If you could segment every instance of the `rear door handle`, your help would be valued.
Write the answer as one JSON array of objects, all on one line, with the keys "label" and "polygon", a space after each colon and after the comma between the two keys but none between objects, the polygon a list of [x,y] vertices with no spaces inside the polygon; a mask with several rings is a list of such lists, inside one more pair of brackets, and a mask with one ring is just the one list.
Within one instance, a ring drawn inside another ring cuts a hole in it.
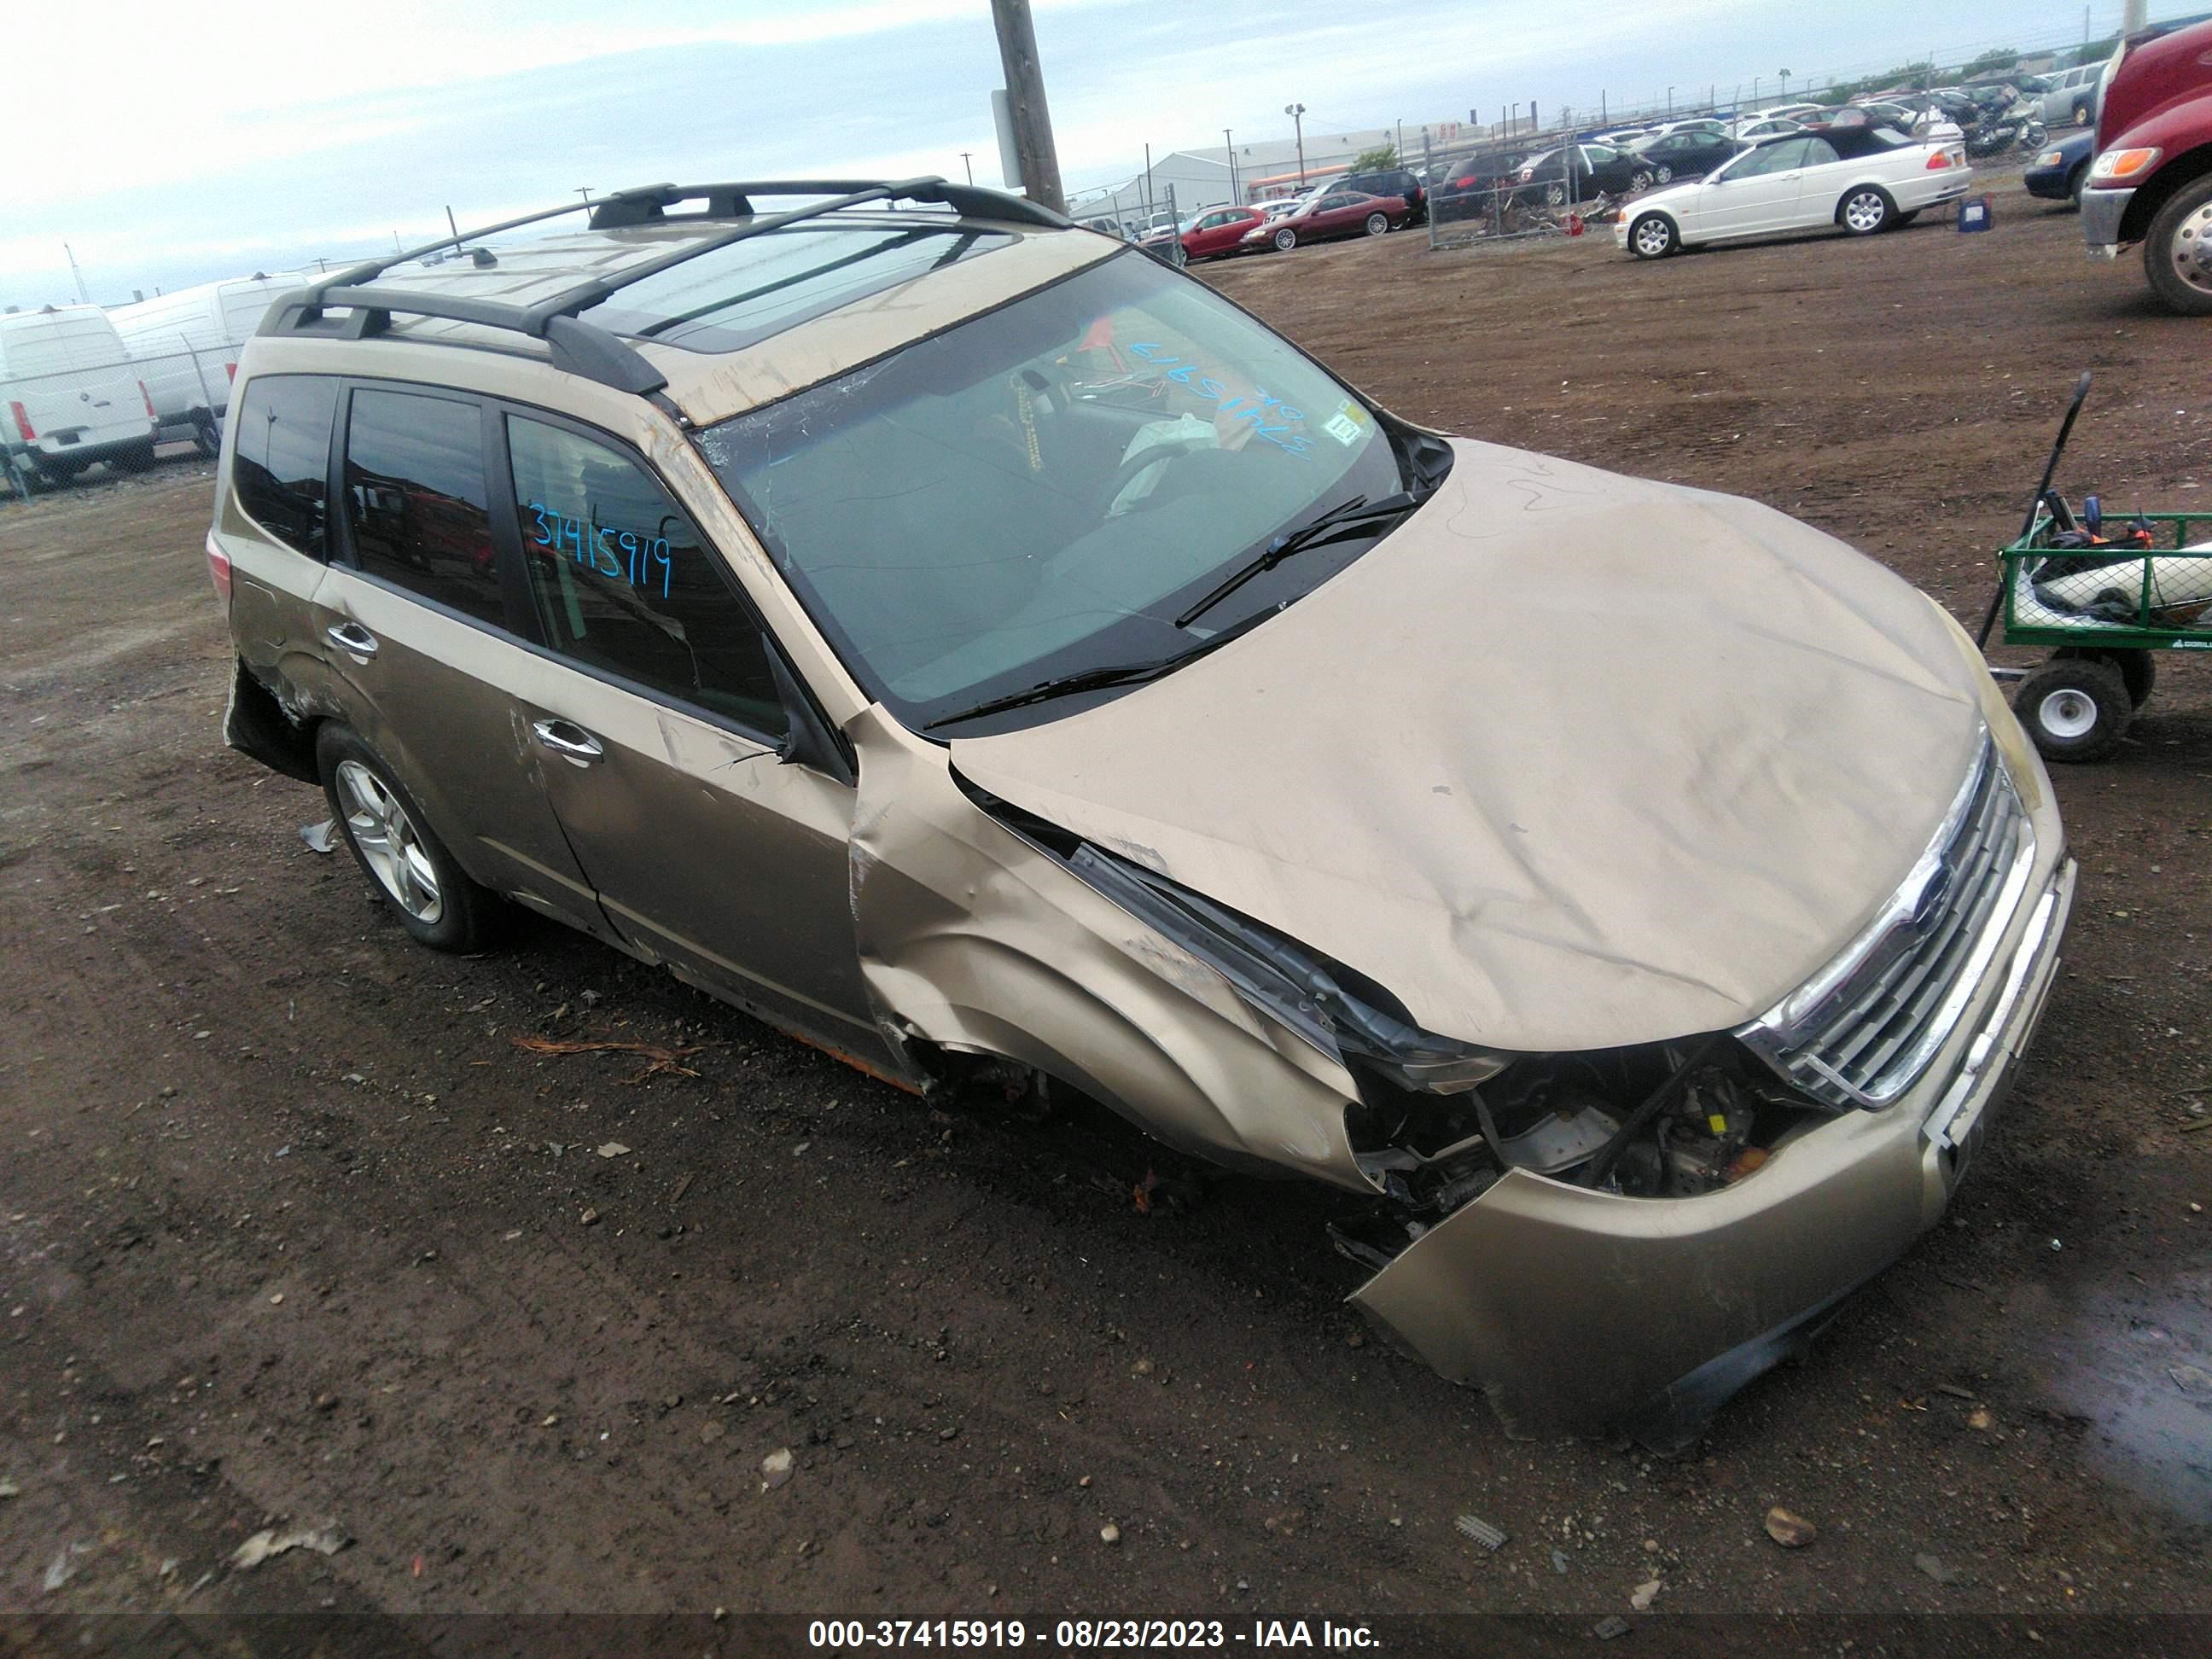
[{"label": "rear door handle", "polygon": [[571,721],[556,717],[536,720],[532,728],[541,744],[580,768],[589,767],[604,758],[604,747],[592,734]]},{"label": "rear door handle", "polygon": [[357,623],[345,621],[330,625],[325,632],[327,640],[360,661],[365,662],[375,656],[379,648],[376,638]]}]

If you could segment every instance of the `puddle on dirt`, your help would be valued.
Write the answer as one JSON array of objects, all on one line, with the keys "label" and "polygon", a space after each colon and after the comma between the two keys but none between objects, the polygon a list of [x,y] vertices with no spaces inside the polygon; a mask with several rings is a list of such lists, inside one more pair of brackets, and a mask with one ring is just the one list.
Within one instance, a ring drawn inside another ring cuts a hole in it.
[{"label": "puddle on dirt", "polygon": [[2040,1328],[2039,1378],[2053,1407],[2087,1419],[2092,1426],[2081,1448],[2087,1465],[2186,1521],[2212,1523],[2212,1271],[2175,1273],[2162,1283],[2107,1279],[2068,1291],[2052,1291],[2040,1316],[2023,1309]]}]

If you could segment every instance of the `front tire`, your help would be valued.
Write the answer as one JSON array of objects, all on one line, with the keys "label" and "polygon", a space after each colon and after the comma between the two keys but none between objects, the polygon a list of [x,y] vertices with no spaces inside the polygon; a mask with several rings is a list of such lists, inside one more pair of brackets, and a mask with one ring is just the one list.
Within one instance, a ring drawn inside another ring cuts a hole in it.
[{"label": "front tire", "polygon": [[2184,187],[2162,207],[2153,221],[2144,245],[2145,269],[2152,289],[2168,307],[2185,315],[2212,315],[2212,174]]},{"label": "front tire", "polygon": [[351,728],[330,721],[317,732],[316,757],[327,801],[347,843],[386,908],[417,941],[439,951],[459,953],[477,949],[493,932],[497,896],[467,876],[430,828],[413,799],[395,779],[387,763]]},{"label": "front tire", "polygon": [[1852,235],[1869,236],[1888,228],[1897,215],[1894,203],[1886,191],[1873,186],[1862,186],[1848,193],[1838,205],[1838,222]]},{"label": "front tire", "polygon": [[1272,244],[1277,251],[1288,252],[1297,246],[1297,234],[1294,229],[1288,228],[1278,228],[1272,237]]},{"label": "front tire", "polygon": [[1637,258],[1649,260],[1667,257],[1678,251],[1680,246],[1680,234],[1672,221],[1662,214],[1654,212],[1644,216],[1634,222],[1630,231],[1629,243],[1632,252]]},{"label": "front tire", "polygon": [[2133,719],[2134,706],[2119,668],[2108,661],[2082,658],[2056,658],[2022,682],[2014,697],[2014,708],[2039,752],[2052,763],[2085,763],[2106,758],[2119,747]]},{"label": "front tire", "polygon": [[1648,168],[1639,168],[1631,174],[1628,182],[1628,191],[1632,195],[1641,194],[1651,189],[1656,182],[1655,174]]}]

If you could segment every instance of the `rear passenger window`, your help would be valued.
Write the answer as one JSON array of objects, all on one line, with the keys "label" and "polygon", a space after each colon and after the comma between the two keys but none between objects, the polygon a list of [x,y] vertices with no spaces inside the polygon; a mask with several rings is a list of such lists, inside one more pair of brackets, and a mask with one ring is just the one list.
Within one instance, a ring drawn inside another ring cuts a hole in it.
[{"label": "rear passenger window", "polygon": [[629,458],[599,443],[531,419],[510,416],[507,428],[522,544],[532,602],[550,643],[558,653],[730,718],[751,730],[781,737],[787,724],[762,634],[684,514],[653,478]]},{"label": "rear passenger window", "polygon": [[258,377],[250,381],[231,420],[235,427],[234,483],[240,506],[270,534],[295,550],[319,560],[327,556],[326,492],[330,447],[337,391],[336,380],[322,376],[280,375]]},{"label": "rear passenger window", "polygon": [[507,622],[489,525],[480,410],[477,404],[410,393],[357,388],[351,398],[346,441],[344,480],[355,558],[362,570],[465,614],[501,627]]}]

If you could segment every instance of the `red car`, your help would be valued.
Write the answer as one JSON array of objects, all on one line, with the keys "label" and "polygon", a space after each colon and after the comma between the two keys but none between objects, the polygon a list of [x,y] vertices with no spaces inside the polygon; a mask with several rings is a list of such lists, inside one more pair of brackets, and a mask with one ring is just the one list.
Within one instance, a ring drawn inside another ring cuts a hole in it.
[{"label": "red car", "polygon": [[1267,222],[1265,214],[1258,208],[1244,206],[1224,206],[1202,210],[1185,222],[1180,238],[1188,260],[1224,256],[1243,251],[1241,240],[1248,231]]},{"label": "red car", "polygon": [[1358,234],[1379,235],[1407,222],[1413,209],[1402,196],[1378,196],[1337,186],[1309,199],[1290,213],[1245,230],[1240,238],[1240,246],[1249,248],[1271,247],[1287,252],[1301,243]]}]

